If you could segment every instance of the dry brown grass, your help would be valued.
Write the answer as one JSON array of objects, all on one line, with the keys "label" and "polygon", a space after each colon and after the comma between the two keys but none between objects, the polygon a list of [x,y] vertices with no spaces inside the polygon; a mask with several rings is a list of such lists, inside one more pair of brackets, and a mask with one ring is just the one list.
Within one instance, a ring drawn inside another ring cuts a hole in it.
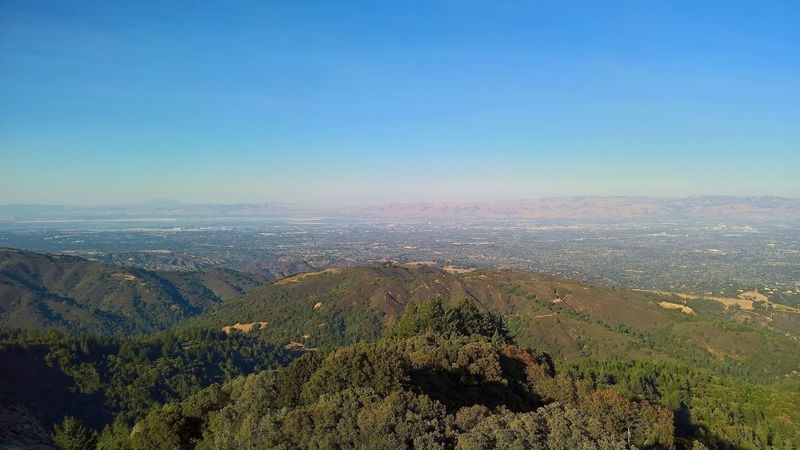
[{"label": "dry brown grass", "polygon": [[451,265],[447,265],[443,267],[443,270],[449,273],[454,274],[460,274],[467,273],[477,270],[474,268],[459,268],[455,266]]},{"label": "dry brown grass", "polygon": [[[771,307],[775,310],[785,312],[800,313],[800,308],[790,306],[776,303],[770,302],[767,297],[754,291],[750,291],[743,293],[736,297],[728,297],[691,294],[675,292],[655,290],[631,289],[635,291],[649,292],[664,296],[676,296],[684,300],[699,300],[714,301],[723,305],[726,309],[737,305],[741,310],[751,311],[755,309],[754,306],[755,301],[762,301]],[[757,293],[757,297],[752,295]],[[763,298],[767,300],[759,300]]]},{"label": "dry brown grass", "polygon": [[694,310],[688,306],[669,302],[663,301],[659,302],[659,306],[668,309],[677,309],[681,311],[686,314],[694,314]]},{"label": "dry brown grass", "polygon": [[268,326],[268,322],[255,322],[243,324],[238,322],[236,324],[223,327],[222,331],[229,334],[235,330],[240,331],[246,333],[257,330],[264,329]]},{"label": "dry brown grass", "polygon": [[740,293],[737,297],[744,300],[760,301],[767,302],[769,301],[768,297],[765,295],[756,291],[747,291]]},{"label": "dry brown grass", "polygon": [[134,281],[137,279],[134,275],[122,273],[115,273],[111,275],[115,278],[121,279],[127,281]]},{"label": "dry brown grass", "polygon": [[690,294],[675,292],[655,290],[645,290],[633,289],[639,291],[656,293],[656,294],[664,296],[676,296],[684,300],[702,300],[715,301],[722,304],[727,308],[732,306],[737,305],[744,310],[753,310],[753,300],[745,300],[738,298],[702,295]]},{"label": "dry brown grass", "polygon": [[335,268],[329,268],[321,271],[313,272],[308,272],[285,278],[284,278],[273,283],[275,285],[285,285],[291,283],[295,283],[301,281],[306,278],[315,276],[327,273],[332,273],[332,274],[341,272],[341,269]]},{"label": "dry brown grass", "polygon": [[317,348],[309,348],[307,347],[302,343],[296,341],[292,341],[287,344],[284,347],[285,350],[296,351],[317,351]]}]

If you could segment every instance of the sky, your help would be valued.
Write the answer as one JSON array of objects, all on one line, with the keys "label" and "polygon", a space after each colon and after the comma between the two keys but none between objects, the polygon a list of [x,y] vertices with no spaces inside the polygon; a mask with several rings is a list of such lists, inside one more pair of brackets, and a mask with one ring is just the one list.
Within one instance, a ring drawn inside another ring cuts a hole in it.
[{"label": "sky", "polygon": [[187,202],[289,202],[338,205],[405,201],[477,201],[575,195],[763,195],[800,196],[800,1],[575,1],[449,0],[379,2],[321,0],[240,2],[0,0],[0,203],[128,204],[162,197]]}]

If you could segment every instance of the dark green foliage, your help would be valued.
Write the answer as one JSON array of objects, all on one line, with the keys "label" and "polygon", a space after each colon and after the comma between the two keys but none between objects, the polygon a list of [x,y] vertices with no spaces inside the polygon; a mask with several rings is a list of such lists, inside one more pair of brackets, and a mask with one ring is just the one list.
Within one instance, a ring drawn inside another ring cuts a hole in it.
[{"label": "dark green foliage", "polygon": [[393,391],[382,397],[370,389],[359,388],[345,390],[332,395],[327,395],[310,405],[288,410],[286,414],[268,428],[262,448],[379,448],[383,449],[426,448],[441,448],[452,439],[448,432],[446,411],[443,407],[425,396],[416,395],[406,391]]},{"label": "dark green foliage", "polygon": [[126,422],[122,416],[118,416],[113,423],[105,426],[98,439],[97,446],[96,445],[97,450],[132,450],[132,446],[130,442],[130,437],[131,431]]},{"label": "dark green foliage", "polygon": [[308,352],[299,358],[291,362],[285,369],[278,372],[276,381],[277,397],[275,401],[276,406],[281,407],[286,407],[300,403],[301,395],[303,388],[320,366],[324,360],[323,356],[316,352]]},{"label": "dark green foliage", "polygon": [[330,355],[312,375],[303,387],[300,399],[304,403],[311,403],[324,394],[331,395],[349,388],[353,388],[368,385],[377,393],[384,394],[397,389],[408,383],[408,364],[405,354],[401,353],[395,346],[382,344],[356,344],[341,349]]},{"label": "dark green foliage", "polygon": [[52,437],[54,442],[60,447],[65,450],[82,450],[91,449],[95,447],[97,440],[97,436],[95,432],[86,428],[79,420],[72,416],[68,416],[64,418],[63,422],[54,426],[54,431]]},{"label": "dark green foliage", "polygon": [[515,366],[524,364],[505,355],[505,347],[499,348],[485,338],[476,335],[470,336],[454,336],[447,338],[431,334],[426,334],[395,343],[407,354],[410,366],[410,379],[415,389],[446,405],[449,410],[457,410],[461,408],[479,404],[492,408],[502,405],[516,411],[526,411],[542,405],[540,398],[526,387],[525,370],[520,370]]},{"label": "dark green foliage", "polygon": [[[12,333],[0,338],[5,350],[0,350],[0,356],[18,351],[23,352],[30,359],[41,358],[40,364],[50,366],[59,375],[66,374],[73,384],[65,389],[71,389],[73,398],[85,393],[100,397],[99,404],[82,410],[71,408],[70,393],[64,393],[62,404],[46,403],[49,399],[38,399],[40,403],[28,404],[30,408],[43,410],[48,414],[66,413],[91,420],[95,424],[109,421],[111,414],[116,414],[128,421],[142,416],[156,403],[186,398],[211,384],[226,381],[234,377],[284,365],[293,359],[296,354],[263,342],[256,334],[226,333],[210,330],[186,330],[179,333],[169,332],[146,337],[130,338],[114,338],[87,336],[72,336],[53,331],[44,333],[38,332]],[[10,372],[0,372],[0,381],[15,374]],[[97,409],[105,413],[97,417]],[[14,398],[14,391],[5,393]],[[52,380],[40,380],[48,384]],[[60,420],[51,416],[52,421]]]},{"label": "dark green foliage", "polygon": [[168,450],[193,448],[199,429],[194,418],[184,415],[179,405],[173,404],[168,404],[163,406],[158,406],[151,409],[144,419],[138,422],[131,433],[130,444],[133,450]]},{"label": "dark green foliage", "polygon": [[576,408],[571,408],[555,403],[528,413],[512,413],[506,410],[487,416],[468,432],[459,435],[457,448],[461,450],[518,449],[567,449],[590,448],[619,449],[631,448],[622,435],[610,433],[608,429],[603,427],[597,416],[592,416]]},{"label": "dark green foliage", "polygon": [[[440,336],[426,331],[423,335],[344,347],[326,356],[308,355],[280,370],[262,372],[201,391],[180,402],[154,407],[135,427],[130,441],[134,448],[162,448],[162,442],[176,448],[251,449],[274,448],[300,449],[323,448],[468,448],[628,448],[635,446],[673,448],[672,414],[669,410],[631,399],[609,390],[574,389],[562,395],[557,388],[566,378],[556,378],[549,357],[507,345],[499,346],[480,334]],[[562,396],[559,402],[542,400],[554,393]],[[287,393],[287,386],[301,394]],[[150,436],[163,436],[154,441]]]},{"label": "dark green foliage", "polygon": [[355,447],[372,448],[435,448],[447,446],[452,440],[449,424],[450,419],[446,414],[446,409],[440,404],[424,395],[416,395],[407,391],[393,391],[382,400],[359,412],[356,422],[357,437],[354,441]]},{"label": "dark green foliage", "polygon": [[559,287],[554,288],[554,294],[560,299],[565,299],[568,295],[572,293],[570,290],[564,287],[559,286]]},{"label": "dark green foliage", "polygon": [[787,424],[787,419],[798,417],[797,407],[800,390],[800,382],[788,381],[770,388],[715,375],[708,370],[680,364],[655,363],[618,359],[607,360],[583,359],[570,364],[564,368],[573,378],[586,380],[599,389],[609,385],[631,397],[645,399],[655,404],[660,404],[674,412],[674,421],[678,436],[684,439],[699,439],[712,448],[764,448],[771,445],[780,448],[795,446],[800,442],[800,430]]},{"label": "dark green foliage", "polygon": [[384,332],[384,338],[405,338],[428,332],[447,336],[454,335],[468,336],[477,335],[493,339],[499,343],[510,343],[512,340],[503,320],[497,313],[478,306],[474,300],[464,299],[456,305],[446,304],[440,297],[422,303],[418,305],[411,303],[406,306],[403,313],[395,324]]},{"label": "dark green foliage", "polygon": [[656,446],[663,447],[671,447],[673,443],[673,413],[666,409],[655,407],[646,402],[636,402],[611,389],[605,389],[593,392],[580,400],[581,410],[600,422],[604,430],[609,430],[616,435],[621,436],[627,445],[635,445],[640,448]]}]

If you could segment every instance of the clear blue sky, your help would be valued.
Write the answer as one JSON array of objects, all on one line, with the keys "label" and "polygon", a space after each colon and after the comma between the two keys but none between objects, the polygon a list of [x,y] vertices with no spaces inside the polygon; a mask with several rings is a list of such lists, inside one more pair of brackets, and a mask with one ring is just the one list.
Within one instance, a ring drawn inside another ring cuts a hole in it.
[{"label": "clear blue sky", "polygon": [[566,195],[615,195],[766,194],[800,196],[800,1],[538,1],[474,0],[363,2],[350,0],[230,2],[176,1],[0,1],[0,203],[121,203],[165,197],[190,202],[284,201],[322,203],[362,203],[415,200],[483,200]]}]

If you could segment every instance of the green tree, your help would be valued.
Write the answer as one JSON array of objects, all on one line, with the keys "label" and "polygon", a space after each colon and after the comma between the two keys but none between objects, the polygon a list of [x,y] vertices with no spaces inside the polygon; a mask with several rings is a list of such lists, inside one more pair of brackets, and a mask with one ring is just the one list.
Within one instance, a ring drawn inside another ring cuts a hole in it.
[{"label": "green tree", "polygon": [[85,450],[95,448],[97,440],[97,435],[95,431],[88,429],[77,419],[71,416],[65,416],[63,422],[54,426],[54,431],[52,435],[53,441],[60,447],[65,450]]},{"label": "green tree", "polygon": [[104,427],[104,428],[98,439],[96,447],[97,450],[132,450],[130,439],[130,435],[131,431],[121,416],[117,416],[113,423]]},{"label": "green tree", "polygon": [[131,442],[134,450],[167,450],[188,449],[192,448],[198,436],[193,436],[191,432],[193,428],[190,420],[182,414],[180,406],[172,403],[153,409],[148,413],[144,420],[136,424],[131,435]]},{"label": "green tree", "polygon": [[471,299],[464,299],[454,306],[446,304],[442,299],[437,297],[426,301],[418,305],[411,303],[405,307],[403,313],[393,326],[385,330],[383,337],[389,339],[406,338],[426,333],[430,333],[447,336],[452,335],[460,335],[465,336],[478,335],[493,339],[499,343],[512,343],[510,334],[501,316],[494,312],[487,310]]}]

